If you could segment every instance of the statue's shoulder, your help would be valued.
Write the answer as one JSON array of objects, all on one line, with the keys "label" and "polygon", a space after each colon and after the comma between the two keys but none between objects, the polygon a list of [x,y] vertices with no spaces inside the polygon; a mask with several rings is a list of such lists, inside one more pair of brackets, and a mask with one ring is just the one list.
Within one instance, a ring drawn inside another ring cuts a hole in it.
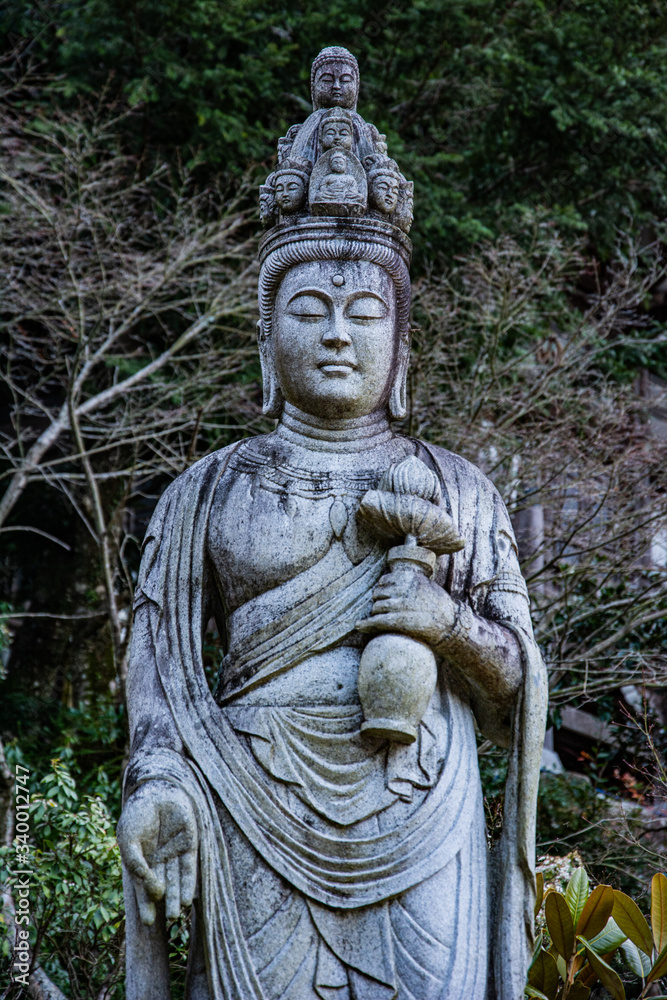
[{"label": "statue's shoulder", "polygon": [[420,452],[429,454],[438,466],[446,483],[450,484],[457,483],[459,487],[496,495],[497,489],[491,480],[475,465],[467,459],[440,446],[425,442],[417,439],[417,443]]},{"label": "statue's shoulder", "polygon": [[170,508],[195,498],[200,502],[202,498],[202,493],[214,488],[226,471],[231,469],[231,459],[248,440],[255,442],[262,440],[260,436],[250,439],[241,439],[198,460],[185,470],[171,482],[162,495],[155,512],[158,517]]},{"label": "statue's shoulder", "polygon": [[193,489],[200,490],[208,484],[213,484],[228,472],[232,474],[237,471],[235,462],[231,460],[238,457],[249,447],[255,453],[270,458],[274,457],[275,447],[275,432],[241,439],[198,460],[178,476],[167,488],[161,500],[172,501],[190,493]]},{"label": "statue's shoulder", "polygon": [[205,481],[216,476],[222,469],[241,442],[235,442],[198,460],[181,473],[167,488],[162,498],[174,499],[187,492],[194,487],[198,487]]}]

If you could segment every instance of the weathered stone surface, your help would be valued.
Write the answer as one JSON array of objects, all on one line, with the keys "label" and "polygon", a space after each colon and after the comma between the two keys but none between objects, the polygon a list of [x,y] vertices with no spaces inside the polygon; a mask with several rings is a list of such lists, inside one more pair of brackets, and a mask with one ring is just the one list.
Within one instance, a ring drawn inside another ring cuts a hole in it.
[{"label": "weathered stone surface", "polygon": [[[507,512],[492,484],[466,460],[396,432],[388,421],[404,416],[409,344],[411,187],[387,154],[386,139],[356,113],[359,71],[350,52],[324,49],[312,66],[313,114],[279,141],[279,166],[260,189],[261,217],[270,228],[261,245],[259,345],[267,413],[279,418],[275,432],[235,444],[197,463],[166,490],[148,530],[138,585],[128,693],[132,746],[118,837],[124,861],[128,932],[128,1000],[167,1000],[169,978],[165,920],[194,901],[187,995],[194,1000],[520,1000],[532,941],[534,812],[545,716],[545,675],[532,633],[526,589]],[[504,834],[489,868],[473,718],[485,735],[510,749]],[[228,645],[214,693],[208,691],[200,640],[212,614]]]}]

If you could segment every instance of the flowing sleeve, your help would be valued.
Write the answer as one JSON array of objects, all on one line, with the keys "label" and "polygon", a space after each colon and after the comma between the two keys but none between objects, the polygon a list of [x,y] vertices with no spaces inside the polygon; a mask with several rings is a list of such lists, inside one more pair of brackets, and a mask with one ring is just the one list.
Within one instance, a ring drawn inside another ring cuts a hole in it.
[{"label": "flowing sleeve", "polygon": [[[128,797],[143,782],[159,779],[176,782],[187,773],[184,747],[176,719],[166,697],[157,662],[157,644],[162,641],[168,621],[178,619],[186,626],[195,621],[200,638],[207,621],[211,592],[204,548],[206,521],[204,513],[220,474],[232,449],[228,448],[202,460],[171,484],[160,499],[149,525],[142,548],[142,558],[135,592],[133,633],[128,664],[127,699],[131,746],[129,763],[124,777],[124,798]],[[182,529],[186,515],[192,522],[189,532]]]},{"label": "flowing sleeve", "polygon": [[[467,550],[454,595],[470,607],[484,632],[486,645],[493,650],[493,656],[499,669],[515,672],[518,664],[523,680],[527,666],[526,650],[537,653],[533,632],[528,591],[519,566],[517,545],[507,510],[497,490],[477,469],[464,479],[458,500],[464,513],[462,518]],[[471,703],[482,735],[505,749],[510,747],[516,700],[501,700],[493,691],[477,685],[471,692]]]},{"label": "flowing sleeve", "polygon": [[149,525],[142,548],[142,556],[134,603],[134,624],[129,656],[126,694],[130,735],[130,758],[124,779],[124,798],[127,799],[138,786],[148,780],[162,778],[179,766],[183,756],[183,745],[161,684],[157,668],[154,638],[164,612],[161,585],[169,564],[170,534],[173,518],[173,506],[177,501],[177,484],[173,483],[160,500]]},{"label": "flowing sleeve", "polygon": [[536,810],[541,757],[546,721],[548,694],[547,674],[533,631],[527,587],[520,570],[517,547],[507,510],[496,490],[492,488],[493,514],[489,532],[491,573],[484,579],[479,579],[473,590],[480,614],[513,633],[521,653],[522,680],[509,724],[509,742],[508,765],[503,812],[503,831],[492,857],[492,885],[494,918],[492,988],[495,992],[495,1000],[518,1000],[523,997],[526,974],[531,959],[534,939],[535,863]]}]

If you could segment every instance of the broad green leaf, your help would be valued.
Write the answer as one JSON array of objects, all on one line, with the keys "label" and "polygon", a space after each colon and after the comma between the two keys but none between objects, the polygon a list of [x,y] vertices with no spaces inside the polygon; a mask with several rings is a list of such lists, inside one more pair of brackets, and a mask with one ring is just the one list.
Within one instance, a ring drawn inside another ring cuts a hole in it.
[{"label": "broad green leaf", "polygon": [[542,872],[538,872],[535,879],[536,885],[536,900],[535,904],[534,915],[537,916],[541,907],[544,895],[544,876]]},{"label": "broad green leaf", "polygon": [[599,885],[593,891],[586,901],[576,926],[576,933],[590,940],[599,934],[606,925],[608,920],[612,914],[614,903],[614,890],[608,885]]},{"label": "broad green leaf", "polygon": [[627,936],[618,926],[614,920],[610,918],[606,926],[601,933],[590,940],[591,945],[597,954],[604,956],[617,949],[623,942],[627,940]]},{"label": "broad green leaf", "polygon": [[627,935],[630,940],[647,955],[651,957],[653,953],[653,940],[650,928],[635,902],[624,893],[618,890],[614,890],[614,904],[612,914],[615,921],[618,925]]},{"label": "broad green leaf", "polygon": [[667,878],[664,874],[658,873],[653,878],[651,888],[651,919],[654,945],[657,952],[661,953],[667,944]]},{"label": "broad green leaf", "polygon": [[558,970],[562,980],[565,981],[567,978],[567,967],[565,962],[562,956],[558,955],[556,961]]},{"label": "broad green leaf", "polygon": [[569,882],[565,892],[565,898],[570,910],[574,924],[577,925],[589,893],[589,880],[586,872],[583,867],[579,867],[574,872]]},{"label": "broad green leaf", "polygon": [[667,974],[667,945],[659,954],[648,975],[646,978],[648,983],[654,982]]},{"label": "broad green leaf", "polygon": [[590,996],[591,990],[582,983],[575,981],[570,989],[568,996],[568,1000],[587,1000]]},{"label": "broad green leaf", "polygon": [[542,950],[537,956],[530,968],[528,974],[528,983],[548,996],[548,1000],[555,1000],[558,991],[559,981],[558,969],[554,960],[546,951]]},{"label": "broad green leaf", "polygon": [[550,1000],[545,995],[535,988],[529,985],[525,989],[525,996],[531,998],[535,998],[535,1000]]},{"label": "broad green leaf", "polygon": [[591,966],[603,985],[610,994],[613,1000],[626,1000],[625,991],[621,980],[617,973],[598,955],[590,948],[590,943],[581,937],[580,939],[587,946],[586,949],[587,958]]},{"label": "broad green leaf", "polygon": [[651,960],[634,942],[628,939],[621,946],[620,950],[626,963],[633,973],[643,979],[645,979],[651,968]]},{"label": "broad green leaf", "polygon": [[543,940],[543,933],[540,932],[536,940],[531,962],[534,961],[538,954],[542,950]]},{"label": "broad green leaf", "polygon": [[554,891],[547,895],[545,903],[545,914],[547,925],[551,939],[558,952],[567,962],[575,950],[575,940],[574,927],[569,908],[564,897],[561,893]]}]

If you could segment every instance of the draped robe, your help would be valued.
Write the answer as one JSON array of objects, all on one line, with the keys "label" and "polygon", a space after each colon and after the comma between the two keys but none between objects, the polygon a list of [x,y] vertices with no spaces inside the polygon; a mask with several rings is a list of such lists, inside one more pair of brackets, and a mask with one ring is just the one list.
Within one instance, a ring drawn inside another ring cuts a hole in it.
[{"label": "draped robe", "polygon": [[[252,475],[253,446],[243,443],[210,456],[189,469],[163,495],[148,529],[137,592],[137,625],[130,666],[133,687],[149,692],[150,712],[136,711],[126,797],[142,782],[160,778],[187,791],[195,808],[199,837],[199,886],[189,976],[191,1000],[394,1000],[520,1000],[532,935],[535,805],[546,701],[545,672],[535,644],[510,521],[495,488],[475,467],[447,451],[403,440],[440,475],[445,505],[466,545],[461,552],[439,559],[436,581],[477,615],[509,629],[521,648],[523,681],[511,719],[494,718],[491,706],[478,703],[442,661],[439,685],[412,747],[370,743],[358,735],[362,717],[358,700],[346,689],[336,705],[289,704],[289,682],[303,672],[341,671],[341,678],[353,677],[360,649],[355,623],[370,613],[373,587],[386,566],[382,547],[372,547],[355,565],[336,537],[317,564],[257,596],[226,617],[228,650],[213,697],[203,670],[202,637],[215,584],[208,547],[212,508],[224,518],[225,498],[243,476]],[[510,746],[503,835],[494,849],[487,886],[485,834],[471,702],[482,732]]]}]

